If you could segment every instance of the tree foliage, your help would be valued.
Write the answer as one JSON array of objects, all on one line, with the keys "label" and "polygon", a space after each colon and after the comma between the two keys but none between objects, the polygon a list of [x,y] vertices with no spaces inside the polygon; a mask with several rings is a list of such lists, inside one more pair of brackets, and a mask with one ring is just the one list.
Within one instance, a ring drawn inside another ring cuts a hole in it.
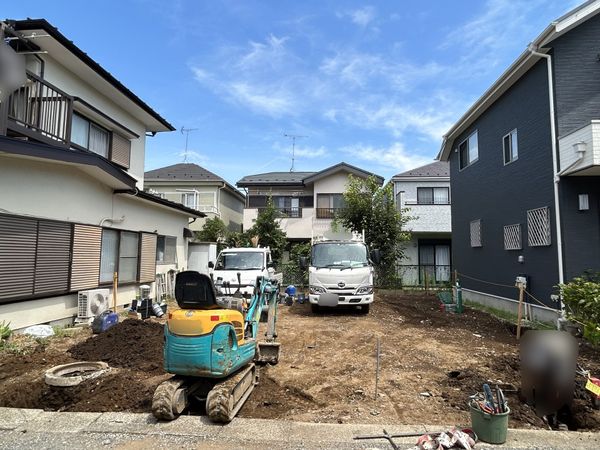
[{"label": "tree foliage", "polygon": [[196,236],[198,240],[202,241],[211,242],[221,242],[225,240],[228,234],[228,229],[224,222],[218,217],[206,219],[206,220],[201,230],[196,232]]},{"label": "tree foliage", "polygon": [[394,204],[393,189],[391,183],[381,187],[374,175],[366,179],[355,177],[350,174],[348,186],[344,194],[345,207],[337,213],[335,222],[356,233],[365,233],[365,240],[370,249],[377,249],[381,251],[382,260],[376,269],[380,283],[387,284],[393,282],[396,275],[396,266],[398,259],[403,258],[403,248],[402,243],[410,239],[410,233],[404,230],[404,226],[410,218],[405,211],[399,211]]},{"label": "tree foliage", "polygon": [[257,218],[253,226],[246,232],[249,237],[258,236],[258,244],[262,247],[270,247],[273,260],[277,263],[281,262],[282,255],[287,243],[286,234],[280,227],[278,210],[275,208],[271,197],[269,197],[265,208],[260,210]]}]

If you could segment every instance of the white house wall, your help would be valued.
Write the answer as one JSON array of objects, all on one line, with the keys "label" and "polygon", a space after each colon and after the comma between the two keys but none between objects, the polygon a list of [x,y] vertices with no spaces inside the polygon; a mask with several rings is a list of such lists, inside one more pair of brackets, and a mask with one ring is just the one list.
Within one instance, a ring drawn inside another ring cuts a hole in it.
[{"label": "white house wall", "polygon": [[[27,159],[8,158],[0,156],[0,210],[4,213],[96,225],[106,218],[125,218],[122,223],[105,222],[103,226],[127,230],[152,232],[177,237],[177,263],[173,265],[157,265],[157,272],[165,272],[170,269],[185,269],[187,262],[187,241],[183,235],[183,230],[187,225],[189,220],[188,215],[123,194],[114,195],[111,189],[71,166],[47,162],[43,163]],[[24,301],[0,306],[0,317],[4,320],[11,322],[11,327],[20,328],[31,324],[64,319],[76,315],[76,295],[72,294],[38,300]],[[117,303],[121,305],[129,303],[135,297],[136,285],[119,287]],[[23,313],[30,310],[31,314]]]},{"label": "white house wall", "polygon": [[135,133],[141,138],[131,140],[131,149],[130,166],[128,173],[137,180],[137,188],[143,189],[145,151],[145,134],[146,130],[143,124],[113,102],[107,97],[98,91],[47,55],[42,55],[45,62],[44,73],[44,79],[50,83],[65,91],[69,95],[81,98]]},{"label": "white house wall", "polygon": [[[407,214],[414,218],[406,224],[406,229],[416,232],[451,232],[451,205],[417,205],[417,187],[450,187],[449,181],[416,181],[398,181],[394,182],[394,194],[396,199],[400,199],[400,208],[409,208]],[[404,192],[401,197],[397,197],[399,192]],[[450,195],[450,201],[452,201],[451,193]]]}]

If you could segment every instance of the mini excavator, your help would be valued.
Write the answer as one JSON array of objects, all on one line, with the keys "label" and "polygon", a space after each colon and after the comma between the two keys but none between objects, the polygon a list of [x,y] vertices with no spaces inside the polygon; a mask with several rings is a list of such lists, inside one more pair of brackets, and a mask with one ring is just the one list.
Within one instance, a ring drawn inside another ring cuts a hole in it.
[{"label": "mini excavator", "polygon": [[[152,411],[155,417],[161,420],[173,420],[189,406],[191,400],[205,401],[207,415],[212,421],[226,423],[234,418],[258,382],[258,364],[277,364],[279,357],[279,344],[276,340],[275,327],[279,285],[277,280],[258,276],[251,299],[232,296],[217,296],[213,282],[209,276],[193,271],[183,271],[176,276],[175,296],[179,308],[169,313],[164,330],[164,369],[175,376],[158,386],[153,396]],[[264,309],[267,314],[267,329],[264,341],[258,342],[259,323]]]}]

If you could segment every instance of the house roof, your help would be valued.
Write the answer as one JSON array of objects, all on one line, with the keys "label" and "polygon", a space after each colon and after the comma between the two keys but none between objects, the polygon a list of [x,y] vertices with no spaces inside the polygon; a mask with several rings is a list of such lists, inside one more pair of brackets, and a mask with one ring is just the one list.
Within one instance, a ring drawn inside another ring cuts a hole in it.
[{"label": "house roof", "polygon": [[446,161],[433,161],[435,162],[419,167],[397,174],[392,177],[393,179],[400,178],[434,177],[449,178],[449,163]]},{"label": "house roof", "polygon": [[165,207],[172,209],[180,213],[184,213],[190,217],[195,217],[197,218],[206,217],[206,214],[197,210],[187,207],[180,203],[174,202],[157,196],[147,192],[135,189],[136,190],[116,190],[115,193],[118,194],[128,195]]},{"label": "house roof", "polygon": [[236,184],[239,187],[262,185],[304,185],[303,180],[307,177],[314,174],[316,172],[269,172],[259,174],[246,176],[239,180]]},{"label": "house roof", "polygon": [[152,170],[145,172],[145,182],[151,183],[154,182],[186,182],[205,183],[222,183],[233,193],[237,195],[244,201],[245,196],[223,178],[204,168],[194,163],[179,163],[172,165]]},{"label": "house roof", "polygon": [[346,171],[362,177],[375,176],[380,183],[383,184],[384,178],[380,176],[343,162],[317,172],[271,172],[245,176],[235,184],[239,187],[262,186],[303,186],[308,183],[311,183],[339,171]]},{"label": "house roof", "polygon": [[450,156],[454,140],[471,126],[476,119],[480,116],[503,94],[543,57],[536,53],[547,54],[550,49],[544,47],[554,40],[592,17],[600,13],[600,0],[589,0],[549,24],[527,48],[492,85],[463,115],[450,129],[443,137],[442,145],[436,159],[447,161]]},{"label": "house roof", "polygon": [[[135,94],[125,86],[110,73],[78,47],[45,19],[35,19],[17,20],[7,19],[7,21],[16,32],[29,32],[41,30],[55,40],[54,44],[47,39],[41,37],[29,42],[30,46],[38,47],[39,50],[46,50],[56,59],[58,59],[56,42],[91,70],[91,73],[77,73],[85,79],[96,76],[115,89],[138,108],[138,113],[141,110],[149,120],[144,121],[148,131],[173,131],[175,128]],[[72,58],[60,62],[68,65],[73,63]],[[121,102],[120,106],[129,106]]]}]

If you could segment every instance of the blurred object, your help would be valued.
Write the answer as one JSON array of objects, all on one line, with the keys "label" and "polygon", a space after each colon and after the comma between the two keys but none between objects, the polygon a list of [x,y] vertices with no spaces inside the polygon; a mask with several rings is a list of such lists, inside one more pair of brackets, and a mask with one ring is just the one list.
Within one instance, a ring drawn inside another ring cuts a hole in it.
[{"label": "blurred object", "polygon": [[25,328],[22,333],[28,335],[38,338],[46,338],[55,335],[53,328],[49,325],[36,325]]},{"label": "blurred object", "polygon": [[0,101],[4,100],[13,92],[20,87],[25,84],[27,80],[26,75],[25,59],[23,55],[18,54],[8,45],[3,40],[4,34],[3,30],[0,30]]},{"label": "blurred object", "polygon": [[563,413],[569,417],[575,385],[576,362],[578,351],[577,341],[572,335],[559,331],[535,331],[531,330],[524,334],[520,347],[522,384],[521,385],[521,396],[526,403],[534,408],[537,415],[541,417],[547,416],[551,426],[558,427],[560,421],[558,416]]}]

